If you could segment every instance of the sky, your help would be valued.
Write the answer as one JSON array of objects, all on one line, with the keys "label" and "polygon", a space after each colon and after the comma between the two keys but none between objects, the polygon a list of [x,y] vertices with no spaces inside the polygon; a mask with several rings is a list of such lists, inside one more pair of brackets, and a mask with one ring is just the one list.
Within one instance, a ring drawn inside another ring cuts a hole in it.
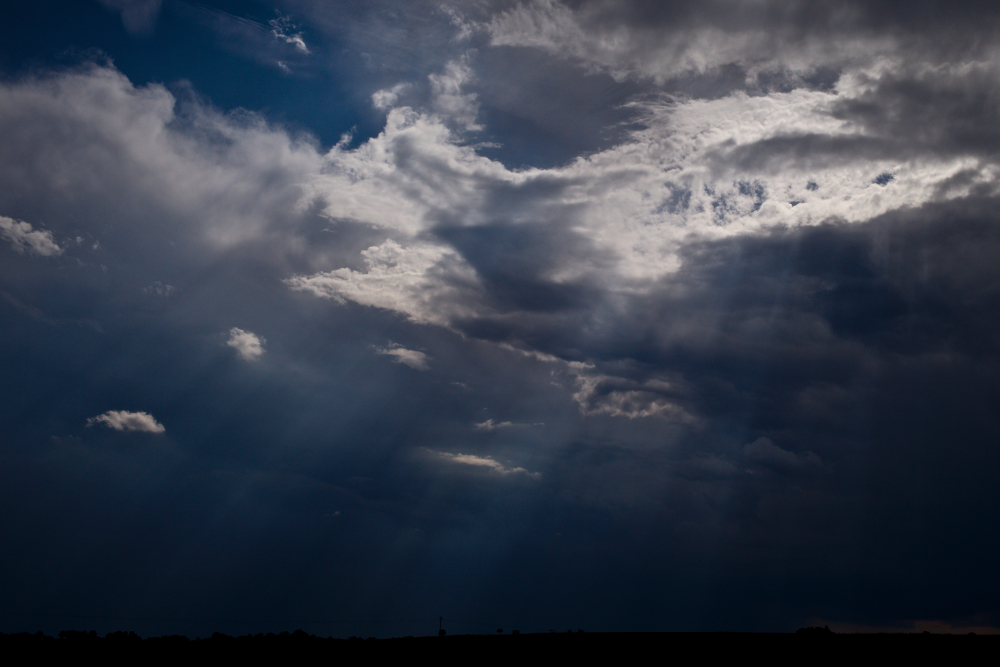
[{"label": "sky", "polygon": [[1000,538],[993,524],[1000,504],[1000,10],[986,2],[488,0],[328,1],[53,0],[13,4],[0,28],[0,535],[0,631],[133,630],[142,635],[305,631],[326,636],[394,636],[451,633],[566,631],[792,631],[799,627],[993,632],[1000,628]]}]

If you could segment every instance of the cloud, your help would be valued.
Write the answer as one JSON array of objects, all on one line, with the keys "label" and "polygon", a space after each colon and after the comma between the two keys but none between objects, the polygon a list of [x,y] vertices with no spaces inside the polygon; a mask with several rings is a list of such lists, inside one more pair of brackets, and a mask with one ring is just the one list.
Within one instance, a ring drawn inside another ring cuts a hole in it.
[{"label": "cloud", "polygon": [[530,472],[526,469],[522,467],[507,468],[491,457],[484,457],[459,453],[455,454],[446,452],[437,452],[428,450],[433,455],[441,459],[455,463],[465,465],[489,469],[490,471],[504,476],[511,475],[518,475],[522,474],[533,479],[541,479],[541,473],[535,472]]},{"label": "cloud", "polygon": [[375,108],[381,110],[388,110],[396,105],[401,94],[409,88],[411,84],[403,83],[399,83],[388,89],[381,89],[372,94],[372,103]]},{"label": "cloud", "polygon": [[143,288],[143,294],[164,297],[169,297],[175,293],[176,289],[173,285],[165,284],[160,281],[155,281],[150,285]]},{"label": "cloud", "polygon": [[[720,328],[718,340],[705,337],[721,320],[708,312],[723,293],[722,265],[701,250],[746,247],[746,241],[827,224],[862,225],[881,216],[999,185],[1000,167],[982,162],[980,148],[954,141],[945,133],[927,135],[931,146],[917,151],[890,124],[871,115],[878,83],[910,78],[911,66],[889,61],[844,72],[833,89],[796,88],[766,95],[733,94],[715,99],[645,98],[630,103],[644,123],[619,144],[558,167],[512,170],[470,148],[430,108],[392,107],[382,133],[355,149],[335,148],[325,156],[330,168],[311,185],[331,218],[365,221],[389,237],[359,254],[367,269],[345,268],[290,277],[288,285],[321,297],[394,311],[417,323],[439,325],[473,337],[545,355],[564,363],[589,362],[595,370],[576,373],[574,397],[583,415],[665,419],[693,425],[700,417],[682,377],[648,368],[646,373],[627,371],[638,354],[658,360],[679,346],[732,345],[734,349],[747,345]],[[816,316],[802,311],[797,322],[770,320],[765,306],[734,307],[719,309],[729,327],[742,328],[756,341],[775,323],[792,339],[798,331],[813,330],[819,339],[835,339]],[[812,293],[813,285],[786,283],[786,293]],[[968,76],[979,86],[992,75]],[[882,173],[894,173],[893,181],[876,182]]]},{"label": "cloud", "polygon": [[234,327],[229,330],[229,337],[226,344],[236,350],[242,359],[249,361],[253,361],[260,358],[265,352],[263,345],[266,341],[263,337],[260,337],[253,333]]},{"label": "cloud", "polygon": [[440,278],[447,274],[464,276],[467,282],[475,282],[475,276],[452,250],[424,242],[414,241],[406,247],[391,239],[379,245],[370,247],[360,253],[367,268],[365,272],[342,268],[307,276],[297,275],[285,280],[290,287],[341,303],[349,301],[406,314],[414,323],[431,323],[448,326],[453,318],[460,317],[465,311],[472,315],[460,294],[464,286]]},{"label": "cloud", "polygon": [[[627,377],[601,361],[628,360],[634,352],[610,342],[624,333],[616,322],[643,322],[642,309],[682,299],[698,288],[698,244],[765,236],[782,228],[795,229],[833,219],[858,224],[888,212],[946,198],[954,199],[995,182],[999,172],[976,152],[952,141],[959,131],[928,136],[943,149],[913,156],[887,120],[869,110],[903,95],[909,69],[890,63],[842,75],[836,91],[799,89],[763,96],[736,94],[717,99],[638,100],[632,104],[645,123],[619,144],[556,168],[512,170],[463,144],[430,100],[428,108],[392,107],[382,133],[353,149],[341,144],[325,153],[253,118],[224,116],[196,107],[178,124],[175,98],[159,86],[134,88],[117,72],[103,68],[6,85],[3,112],[8,127],[23,127],[3,149],[14,154],[21,136],[32,136],[30,118],[55,118],[101,151],[69,143],[58,166],[10,158],[36,177],[9,186],[12,192],[46,181],[54,171],[67,179],[66,191],[94,192],[92,184],[79,181],[85,164],[109,152],[123,157],[105,167],[117,175],[121,197],[162,218],[185,221],[192,236],[218,248],[261,242],[299,258],[286,285],[341,303],[351,302],[399,313],[413,322],[437,325],[564,361],[602,362],[593,374],[574,380],[582,414],[684,420],[693,415],[681,389],[667,390],[654,382],[676,383],[672,376]],[[383,238],[349,258],[308,243],[304,212],[311,206],[327,219],[373,228]],[[453,60],[435,75],[440,95],[463,95],[475,61]],[[697,330],[697,322],[680,314],[655,335],[660,349],[678,340],[686,321]],[[988,70],[967,77],[970,87],[991,80]],[[192,136],[203,132],[227,141],[197,142]],[[872,183],[882,172],[896,174],[885,186]],[[106,110],[100,101],[106,97],[116,102]],[[974,95],[963,108],[977,109]]]},{"label": "cloud", "polygon": [[14,249],[19,253],[27,252],[31,254],[43,256],[58,256],[64,251],[54,240],[51,232],[46,230],[34,230],[30,223],[15,220],[4,216],[0,216],[0,236],[11,243]]},{"label": "cloud", "polygon": [[422,352],[408,349],[398,344],[393,343],[388,346],[383,348],[376,347],[376,353],[392,357],[395,362],[406,365],[415,370],[424,371],[429,369],[428,361],[429,359],[428,355]]},{"label": "cloud", "polygon": [[429,75],[432,93],[432,104],[435,111],[467,131],[475,131],[483,129],[481,125],[475,124],[479,108],[476,93],[462,93],[464,87],[472,80],[472,70],[465,59],[446,63],[442,72]]},{"label": "cloud", "polygon": [[218,39],[218,45],[234,54],[267,67],[275,67],[286,73],[306,66],[311,52],[304,39],[303,35],[291,21],[290,17],[280,16],[263,23],[256,20],[199,4],[177,2],[171,6],[172,12],[213,31]]},{"label": "cloud", "polygon": [[[114,69],[95,67],[6,83],[0,90],[1,158],[22,167],[0,175],[0,198],[16,193],[57,209],[72,205],[96,218],[115,200],[140,221],[100,238],[106,253],[112,243],[158,262],[144,247],[164,247],[178,235],[207,256],[236,247],[268,257],[287,287],[330,300],[392,311],[413,323],[430,324],[551,360],[565,372],[582,415],[699,423],[701,376],[676,350],[699,350],[691,359],[728,359],[734,349],[757,353],[779,343],[813,349],[796,337],[806,330],[833,355],[848,346],[805,302],[825,288],[808,276],[791,273],[781,292],[801,299],[802,310],[776,311],[768,272],[780,265],[780,245],[820,237],[796,233],[837,219],[844,231],[893,212],[952,202],[999,185],[1000,170],[983,151],[952,140],[974,124],[953,122],[954,131],[928,134],[928,143],[941,149],[910,153],[891,123],[870,109],[884,99],[893,115],[912,69],[890,62],[842,74],[833,90],[798,89],[766,95],[734,94],[716,99],[642,98],[631,103],[644,122],[615,145],[553,168],[512,169],[465,144],[429,99],[426,107],[390,107],[382,132],[355,147],[340,143],[326,152],[250,114],[225,115],[195,104],[178,105],[172,93],[157,85],[135,87]],[[441,94],[465,94],[474,59],[438,71]],[[317,243],[311,234],[321,225],[364,230],[364,245]],[[967,84],[982,87],[992,74],[977,65]],[[929,74],[922,80],[933,91],[950,90]],[[730,251],[759,265],[734,264],[724,256]],[[734,267],[745,267],[743,282],[727,282]],[[722,303],[721,295],[739,292],[748,300]],[[882,186],[872,181],[887,171],[896,177]],[[974,116],[974,94],[961,107]],[[96,168],[107,178],[86,178]],[[785,337],[763,338],[768,330]]]},{"label": "cloud", "polygon": [[[694,240],[763,233],[784,226],[812,225],[833,218],[859,223],[891,210],[938,199],[941,183],[970,168],[977,158],[967,153],[917,158],[893,138],[870,133],[866,126],[847,124],[830,114],[831,107],[863,91],[847,77],[838,93],[801,89],[757,98],[739,94],[720,99],[633,103],[646,125],[623,143],[560,168],[512,171],[462,145],[435,115],[400,106],[389,111],[385,131],[354,151],[336,148],[326,155],[330,169],[311,185],[330,217],[363,220],[385,231],[391,238],[361,254],[369,270],[342,269],[290,278],[289,285],[331,298],[394,310],[418,322],[455,326],[456,321],[537,309],[537,304],[590,304],[592,284],[608,295],[647,291],[680,266],[680,248]],[[872,182],[884,171],[897,175],[886,187]],[[992,181],[997,174],[981,167],[981,179]],[[961,187],[947,196],[961,196]]]},{"label": "cloud", "polygon": [[303,54],[308,55],[310,52],[304,40],[301,32],[293,32],[296,27],[291,21],[290,17],[280,16],[279,17],[268,21],[272,33],[275,38],[293,46],[298,51]]},{"label": "cloud", "polygon": [[155,25],[162,4],[161,0],[98,0],[102,5],[111,10],[120,12],[124,26],[129,33],[135,35],[141,35],[150,32]]},{"label": "cloud", "polygon": [[494,422],[491,418],[481,423],[475,423],[474,426],[477,430],[491,431],[496,430],[510,428],[515,425],[510,421],[500,422]]},{"label": "cloud", "polygon": [[[133,224],[117,226],[113,234],[101,234],[101,248],[133,242],[135,235],[149,235],[163,246],[181,236],[206,246],[220,248],[288,233],[304,216],[301,188],[319,173],[323,160],[308,137],[296,137],[270,127],[255,115],[227,115],[195,102],[181,109],[171,93],[157,83],[135,88],[124,75],[112,68],[88,65],[56,75],[26,78],[0,85],[0,130],[6,140],[0,145],[0,157],[5,163],[21,165],[19,171],[0,174],[0,190],[19,193],[18,199],[44,203],[43,211],[59,211],[74,206],[80,215],[105,216],[110,201],[117,201],[122,214]],[[53,221],[58,236],[66,215]],[[88,169],[99,169],[103,178],[88,177]],[[299,237],[294,233],[287,239],[294,244]],[[38,151],[39,141],[51,150]],[[14,195],[0,197],[5,203]],[[211,142],[197,137],[215,137]]]},{"label": "cloud", "polygon": [[694,418],[670,396],[679,394],[671,384],[662,380],[654,379],[640,383],[632,380],[594,373],[578,367],[576,379],[578,389],[572,396],[579,405],[582,413],[589,416],[603,415],[615,417],[626,417],[630,419],[656,417],[679,422],[691,422]]},{"label": "cloud", "polygon": [[[622,572],[636,583],[651,574],[628,563],[637,543],[643,562],[676,564],[658,569],[659,588],[682,591],[677,619],[650,620],[639,604],[635,622],[681,627],[698,610],[698,590],[732,589],[739,606],[717,626],[752,620],[780,628],[806,594],[826,614],[844,582],[871,581],[859,603],[872,620],[927,576],[926,563],[959,577],[918,591],[931,619],[937,604],[961,613],[979,603],[966,584],[990,569],[996,550],[968,507],[996,507],[1000,225],[996,225],[995,59],[942,68],[928,56],[866,60],[876,43],[815,84],[805,72],[760,69],[770,59],[754,34],[713,52],[710,32],[739,30],[750,4],[705,19],[697,3],[618,3],[605,28],[595,22],[605,6],[589,1],[547,6],[582,32],[579,62],[547,48],[490,47],[479,32],[459,46],[414,20],[412,32],[371,30],[351,39],[397,43],[396,59],[343,79],[347,99],[386,125],[331,149],[239,110],[223,114],[178,87],[135,86],[112,68],[88,67],[0,82],[0,212],[43,223],[66,249],[63,261],[42,261],[10,251],[0,265],[3,363],[18,372],[5,411],[15,418],[13,439],[58,432],[73,403],[169,406],[187,416],[171,433],[212,481],[176,486],[187,475],[156,462],[154,483],[137,484],[129,465],[128,502],[106,503],[111,485],[92,464],[87,475],[53,475],[83,519],[161,498],[196,524],[216,502],[255,545],[338,559],[338,549],[310,549],[311,523],[292,519],[340,507],[357,533],[328,536],[337,543],[364,545],[375,555],[351,560],[358,600],[370,599],[380,554],[399,552],[400,536],[420,526],[419,548],[447,568],[459,552],[492,576],[503,552],[529,591],[547,580],[568,590],[587,576],[551,577],[580,553],[583,572]],[[281,340],[284,373],[247,382],[238,364],[218,364],[198,333],[268,320],[271,340]],[[623,115],[594,115],[594,125],[570,124],[566,134],[611,137],[552,155],[530,124],[546,114],[554,126],[572,116],[580,99]],[[271,66],[301,53],[263,26],[245,25]],[[51,488],[33,481],[58,464],[42,447],[24,491],[51,508]],[[273,490],[274,477],[259,462],[290,460],[281,475],[310,478],[311,492]],[[367,373],[374,342],[389,359],[436,372]],[[450,453],[503,433],[505,464],[489,456]],[[480,142],[521,141],[541,157],[522,164]],[[419,470],[394,464],[401,447],[434,447]],[[424,57],[401,36],[434,33],[442,44]],[[167,279],[182,288],[170,299],[144,298],[142,289]],[[703,52],[705,71],[684,84],[668,79]],[[413,87],[381,98],[384,113],[372,113],[370,93],[404,80]],[[105,333],[36,325],[94,317]],[[427,469],[451,477],[490,479],[490,485],[427,483]],[[546,458],[544,490],[517,464]],[[804,591],[759,611],[767,590]],[[31,582],[59,582],[59,576],[25,577],[25,599],[39,596]],[[482,405],[500,406],[507,422],[482,421]],[[665,11],[695,12],[657,33]],[[32,525],[53,526],[50,510],[24,514]],[[504,91],[533,76],[534,93]],[[294,115],[295,100],[281,100],[274,113]],[[786,4],[805,24],[808,4]]]},{"label": "cloud", "polygon": [[745,445],[742,452],[744,461],[750,465],[762,467],[783,473],[794,473],[822,467],[822,461],[819,456],[810,451],[798,454],[783,449],[774,444],[770,439],[762,437],[751,443]]},{"label": "cloud", "polygon": [[763,75],[786,80],[806,77],[820,68],[843,68],[885,59],[917,60],[929,57],[941,59],[987,60],[996,48],[996,13],[983,6],[956,13],[947,3],[930,3],[920,15],[900,10],[894,3],[836,2],[831,3],[789,2],[782,0],[686,3],[620,3],[609,0],[593,0],[572,4],[549,0],[533,0],[493,15],[480,24],[494,46],[515,46],[542,50],[554,56],[574,59],[593,71],[606,71],[621,79],[632,77],[652,79],[660,84],[689,72],[707,72],[735,64],[746,72],[748,80]]},{"label": "cloud", "polygon": [[116,411],[112,410],[97,416],[87,419],[87,427],[102,423],[108,427],[120,431],[159,433],[166,431],[163,425],[156,421],[153,416],[145,412]]}]

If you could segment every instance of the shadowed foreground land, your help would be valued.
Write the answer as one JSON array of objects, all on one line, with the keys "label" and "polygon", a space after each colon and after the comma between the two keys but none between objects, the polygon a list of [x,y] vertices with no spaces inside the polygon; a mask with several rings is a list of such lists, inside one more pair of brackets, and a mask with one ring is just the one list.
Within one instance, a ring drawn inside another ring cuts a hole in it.
[{"label": "shadowed foreground land", "polygon": [[763,651],[770,659],[865,656],[893,658],[918,654],[922,657],[945,656],[952,660],[1000,645],[1000,638],[970,635],[902,634],[836,634],[821,631],[790,633],[586,633],[582,632],[490,635],[470,635],[387,638],[321,638],[298,630],[293,633],[232,637],[216,633],[209,638],[192,640],[182,636],[151,637],[143,639],[130,632],[111,633],[102,638],[94,633],[67,631],[54,638],[40,633],[0,634],[2,649],[34,652],[36,656],[57,654],[90,655],[127,660],[138,658],[229,658],[241,656],[295,658],[401,655],[410,658],[424,654],[433,657],[453,658],[524,656],[562,658],[578,654],[591,658],[639,658],[639,651],[670,651],[673,656],[697,650],[702,655],[724,656]]}]

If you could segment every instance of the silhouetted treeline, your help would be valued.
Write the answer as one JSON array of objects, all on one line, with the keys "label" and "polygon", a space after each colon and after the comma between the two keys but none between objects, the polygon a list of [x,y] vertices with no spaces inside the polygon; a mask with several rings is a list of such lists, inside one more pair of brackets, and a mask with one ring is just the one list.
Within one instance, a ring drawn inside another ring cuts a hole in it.
[{"label": "silhouetted treeline", "polygon": [[527,656],[561,659],[576,655],[593,659],[613,659],[642,650],[699,651],[699,655],[744,657],[747,651],[766,651],[771,655],[793,658],[814,655],[816,642],[821,642],[823,655],[848,657],[857,653],[883,647],[899,655],[961,659],[965,650],[970,658],[984,647],[983,642],[1000,647],[1000,636],[932,635],[925,633],[873,634],[835,634],[827,628],[808,627],[791,633],[637,633],[563,632],[405,637],[384,639],[352,637],[345,639],[317,637],[302,631],[233,636],[215,632],[211,637],[191,639],[179,635],[143,638],[130,631],[113,632],[101,637],[94,631],[62,631],[55,637],[37,633],[0,634],[0,646],[19,655],[25,652],[63,653],[67,656],[90,655],[138,659],[146,657],[180,658],[208,656],[214,659],[245,658],[339,658],[397,655],[410,660],[423,654],[433,657],[482,655],[479,651],[488,650],[490,656]]}]

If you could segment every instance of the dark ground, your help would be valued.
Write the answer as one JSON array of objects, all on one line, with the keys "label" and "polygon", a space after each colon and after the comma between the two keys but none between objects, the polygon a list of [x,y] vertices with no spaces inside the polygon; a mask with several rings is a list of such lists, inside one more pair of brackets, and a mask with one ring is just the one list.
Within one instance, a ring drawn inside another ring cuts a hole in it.
[{"label": "dark ground", "polygon": [[821,631],[788,633],[588,633],[583,632],[426,637],[333,639],[311,636],[301,630],[294,633],[231,637],[217,633],[208,639],[191,640],[180,636],[140,638],[133,633],[117,632],[102,638],[91,632],[62,632],[59,637],[28,633],[0,635],[0,646],[7,655],[17,655],[34,660],[49,657],[93,657],[110,661],[198,659],[210,660],[239,658],[266,659],[330,660],[392,657],[475,660],[515,657],[546,660],[573,657],[636,661],[651,658],[659,660],[739,657],[745,660],[753,656],[771,661],[819,661],[844,658],[895,659],[905,657],[969,659],[999,645],[1000,638],[969,635],[905,634],[835,634]]}]

